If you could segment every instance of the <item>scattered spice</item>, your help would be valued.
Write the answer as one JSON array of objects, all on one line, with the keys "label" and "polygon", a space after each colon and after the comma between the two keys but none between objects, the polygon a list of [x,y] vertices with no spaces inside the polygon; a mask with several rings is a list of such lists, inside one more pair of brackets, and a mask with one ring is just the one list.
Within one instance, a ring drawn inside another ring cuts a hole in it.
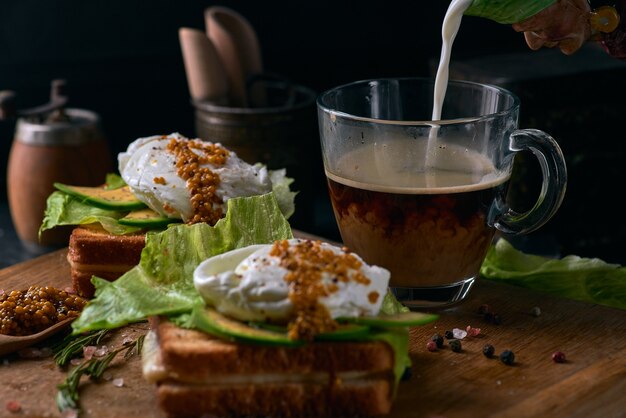
[{"label": "scattered spice", "polygon": [[462,351],[462,347],[461,340],[457,339],[450,339],[448,343],[452,351],[456,352],[460,352]]},{"label": "scattered spice", "polygon": [[500,355],[500,359],[503,363],[507,365],[511,365],[513,364],[515,360],[515,356],[512,350],[504,350]]},{"label": "scattered spice", "polygon": [[541,314],[541,309],[538,307],[536,306],[532,308],[530,312],[532,316],[537,317],[539,317]]},{"label": "scattered spice", "polygon": [[482,353],[483,351],[484,356],[490,358],[494,355],[495,351],[495,350],[494,346],[490,344],[486,344],[483,348]]},{"label": "scattered spice", "polygon": [[491,312],[490,306],[487,304],[482,304],[478,309],[478,313],[482,315],[486,314],[490,312]]},{"label": "scattered spice", "polygon": [[438,347],[436,342],[431,340],[432,341],[428,341],[428,342],[426,345],[427,350],[431,352],[437,351]]},{"label": "scattered spice", "polygon": [[431,337],[431,341],[435,342],[437,348],[443,348],[444,343],[444,339],[438,332]]},{"label": "scattered spice", "polygon": [[552,354],[552,360],[556,363],[563,363],[566,361],[566,357],[564,353],[560,351],[557,351]]},{"label": "scattered spice", "polygon": [[19,402],[14,400],[12,401],[8,401],[6,404],[6,410],[12,413],[19,413],[21,410],[21,406]]},{"label": "scattered spice", "polygon": [[452,331],[453,335],[453,339],[457,339],[460,340],[466,337],[467,335],[467,331],[458,328],[454,328]]},{"label": "scattered spice", "polygon": [[471,337],[475,337],[479,335],[480,335],[481,329],[479,328],[474,328],[469,325],[466,328],[467,335],[468,335]]}]

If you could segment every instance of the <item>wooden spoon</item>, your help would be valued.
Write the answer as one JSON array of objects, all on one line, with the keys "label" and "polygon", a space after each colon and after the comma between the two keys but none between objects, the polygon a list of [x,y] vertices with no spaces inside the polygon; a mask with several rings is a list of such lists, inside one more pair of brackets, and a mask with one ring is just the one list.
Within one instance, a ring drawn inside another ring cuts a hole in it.
[{"label": "wooden spoon", "polygon": [[0,334],[0,356],[11,353],[30,346],[42,341],[68,327],[75,318],[68,318],[53,325],[38,333],[25,336],[12,336]]},{"label": "wooden spoon", "polygon": [[197,101],[209,101],[215,104],[222,105],[228,105],[228,95],[229,85],[225,70],[214,44],[203,31],[191,28],[179,28],[179,37],[188,84],[191,97]]},{"label": "wooden spoon", "polygon": [[[208,37],[212,40],[224,64],[231,87],[230,96],[234,106],[248,107],[248,95],[246,84],[249,77],[262,72],[262,62],[259,42],[256,32],[247,19],[237,12],[227,7],[213,6],[205,9],[205,24]],[[254,101],[258,103],[264,103],[264,97],[254,97]],[[255,95],[264,95],[264,90],[250,92]]]}]

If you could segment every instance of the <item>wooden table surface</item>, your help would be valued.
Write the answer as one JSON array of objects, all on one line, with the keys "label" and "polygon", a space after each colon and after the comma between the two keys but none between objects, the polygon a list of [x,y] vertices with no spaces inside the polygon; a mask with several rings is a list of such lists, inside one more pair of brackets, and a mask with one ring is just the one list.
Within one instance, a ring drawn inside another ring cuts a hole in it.
[{"label": "wooden table surface", "polygon": [[[391,417],[592,417],[613,418],[626,417],[626,311],[557,298],[480,279],[466,301],[455,307],[440,311],[440,319],[428,325],[411,329],[412,377],[401,383]],[[0,416],[59,416],[54,400],[56,385],[64,379],[66,372],[59,370],[50,358],[28,360],[13,355],[0,359]],[[154,387],[142,379],[140,359],[136,356],[130,360],[117,359],[108,373],[108,380],[96,383],[86,380],[81,385],[81,403],[85,417],[162,417],[155,400]],[[32,284],[45,284],[60,287],[70,286],[69,268],[65,259],[66,250],[60,250],[0,271],[0,290],[24,289]],[[456,353],[447,346],[435,352],[428,352],[425,346],[432,334],[466,326],[481,327],[480,337],[465,337],[462,352]],[[497,358],[485,358],[481,348],[488,343],[494,346],[497,354],[506,349],[514,350],[516,360],[513,366],[504,365]],[[118,347],[125,336],[145,333],[147,325],[138,325],[117,330],[106,343],[109,347]],[[502,317],[502,323],[498,325],[487,323],[477,312],[481,304],[487,304]],[[558,350],[566,352],[567,362],[559,364],[551,361],[551,354]],[[17,401],[22,408],[18,414],[10,413],[5,406],[9,401]],[[124,378],[124,386],[117,387],[111,383],[114,378]],[[542,310],[537,318],[529,313],[534,306]]]}]

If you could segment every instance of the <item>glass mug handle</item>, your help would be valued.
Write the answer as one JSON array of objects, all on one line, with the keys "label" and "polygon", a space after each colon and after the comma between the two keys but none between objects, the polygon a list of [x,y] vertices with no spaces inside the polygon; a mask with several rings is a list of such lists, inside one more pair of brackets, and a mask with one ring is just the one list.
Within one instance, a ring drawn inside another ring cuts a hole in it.
[{"label": "glass mug handle", "polygon": [[494,225],[500,231],[511,234],[524,234],[529,233],[541,227],[555,214],[561,204],[564,197],[567,183],[567,171],[564,157],[560,147],[552,137],[543,131],[535,129],[521,129],[513,132],[510,136],[509,149],[515,153],[509,158],[513,159],[516,152],[523,151],[530,151],[538,160],[542,173],[542,184],[537,201],[531,209],[523,213],[518,213],[503,202],[498,205],[500,209],[496,215]]}]

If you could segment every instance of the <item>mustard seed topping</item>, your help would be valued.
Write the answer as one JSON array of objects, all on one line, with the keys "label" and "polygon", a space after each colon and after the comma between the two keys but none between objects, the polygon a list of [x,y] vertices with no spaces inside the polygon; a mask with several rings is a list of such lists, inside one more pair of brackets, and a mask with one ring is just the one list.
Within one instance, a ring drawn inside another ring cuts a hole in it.
[{"label": "mustard seed topping", "polygon": [[196,140],[186,141],[171,139],[167,147],[168,152],[175,153],[177,173],[186,183],[191,195],[192,216],[187,223],[191,224],[203,222],[213,225],[224,216],[223,211],[219,206],[224,202],[215,194],[220,182],[220,176],[208,168],[200,165],[210,164],[215,167],[223,166],[230,152],[218,144]]},{"label": "mustard seed topping", "polygon": [[380,296],[378,292],[374,291],[373,291],[368,294],[368,299],[370,303],[375,304]]},{"label": "mustard seed topping", "polygon": [[0,295],[0,334],[16,336],[23,336],[37,333],[65,319],[77,317],[86,303],[85,299],[53,287],[31,286],[25,291],[14,290]]},{"label": "mustard seed topping", "polygon": [[157,184],[166,185],[166,180],[162,177],[156,177],[152,180]]},{"label": "mustard seed topping", "polygon": [[[280,265],[289,271],[284,279],[289,285],[289,298],[294,306],[294,318],[288,325],[288,332],[289,338],[294,339],[312,340],[314,336],[320,333],[333,331],[339,325],[331,317],[325,306],[319,303],[319,299],[330,295],[339,289],[336,283],[354,281],[363,284],[367,284],[371,282],[360,270],[362,263],[346,248],[339,254],[327,248],[323,248],[320,241],[303,240],[296,245],[290,245],[288,240],[281,240],[274,243],[269,254],[280,259]],[[333,278],[331,284],[325,284],[322,280],[323,273],[327,273]]]}]

